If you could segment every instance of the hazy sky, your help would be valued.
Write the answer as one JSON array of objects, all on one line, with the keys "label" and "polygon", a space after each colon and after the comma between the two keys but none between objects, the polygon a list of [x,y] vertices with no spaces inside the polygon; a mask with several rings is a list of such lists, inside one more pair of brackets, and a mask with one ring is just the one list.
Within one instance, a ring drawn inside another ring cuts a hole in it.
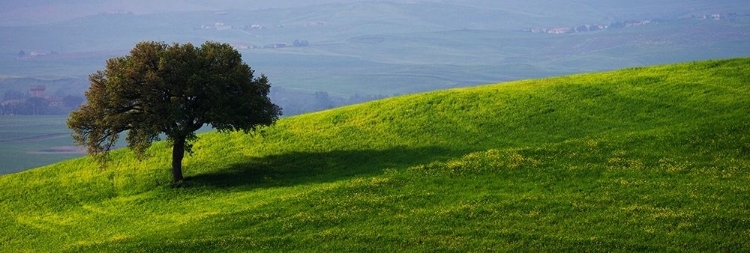
[{"label": "hazy sky", "polygon": [[[235,0],[101,0],[0,0],[0,25],[18,25],[48,23],[105,12],[131,12],[137,14],[144,14],[158,12],[203,11],[245,10],[298,7],[321,4],[361,2],[394,2],[398,3],[421,2],[434,2],[464,5],[480,6],[484,8],[509,10],[525,12],[532,11],[548,11],[555,12],[563,7],[578,6],[584,8],[595,6],[600,10],[605,9],[622,14],[624,9],[630,15],[634,16],[647,14],[654,9],[673,8],[683,12],[698,11],[737,11],[737,8],[747,10],[750,2],[746,0],[739,1],[733,0],[632,0],[625,1],[617,0],[572,0],[568,1],[546,0],[414,0],[287,0],[280,1],[274,0],[255,0],[251,1]],[[722,9],[710,10],[719,5]]]},{"label": "hazy sky", "polygon": [[246,1],[234,0],[220,0],[216,1],[198,0],[104,0],[100,1],[94,0],[26,0],[22,1],[14,0],[0,0],[0,25],[11,25],[45,23],[58,21],[105,12],[132,12],[138,14],[173,11],[215,11],[231,9],[257,9],[278,8],[299,7],[318,4],[337,3],[364,2],[364,1],[373,2],[373,0],[287,0],[283,1],[265,0]]}]

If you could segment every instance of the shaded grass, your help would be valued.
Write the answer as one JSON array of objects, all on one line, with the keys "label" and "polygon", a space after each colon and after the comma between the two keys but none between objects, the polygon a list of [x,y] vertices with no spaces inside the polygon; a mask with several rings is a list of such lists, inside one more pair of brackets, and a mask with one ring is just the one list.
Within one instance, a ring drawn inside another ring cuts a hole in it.
[{"label": "shaded grass", "polygon": [[259,158],[229,165],[219,171],[197,175],[188,179],[188,184],[192,184],[220,189],[226,189],[235,191],[252,189],[256,187],[270,187],[289,186],[302,183],[309,184],[332,182],[357,176],[359,177],[374,176],[380,174],[383,170],[393,166],[415,165],[429,160],[424,158],[426,154],[439,155],[443,150],[436,148],[406,149],[402,148],[395,148],[386,150],[340,150],[318,153],[303,153],[293,152]]},{"label": "shaded grass", "polygon": [[196,153],[184,160],[188,181],[180,187],[170,186],[168,144],[156,143],[146,161],[135,161],[130,151],[113,152],[113,163],[103,171],[86,157],[0,178],[0,243],[1,251],[237,252],[260,251],[749,251],[750,213],[746,199],[750,199],[750,118],[749,59],[733,59],[641,68],[449,90],[404,96],[284,119],[256,135],[206,133],[194,145]]}]

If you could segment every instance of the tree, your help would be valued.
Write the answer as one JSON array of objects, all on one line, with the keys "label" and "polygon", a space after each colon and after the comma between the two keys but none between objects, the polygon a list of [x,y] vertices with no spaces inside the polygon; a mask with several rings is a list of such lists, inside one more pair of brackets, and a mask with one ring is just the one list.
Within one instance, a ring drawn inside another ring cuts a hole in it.
[{"label": "tree", "polygon": [[25,95],[21,92],[14,90],[6,90],[3,95],[3,101],[13,100],[17,100],[24,99]]},{"label": "tree", "polygon": [[298,39],[294,41],[293,44],[296,47],[305,47],[309,46],[309,42],[306,40],[300,40]]},{"label": "tree", "polygon": [[27,99],[23,106],[23,110],[26,111],[26,114],[31,115],[41,115],[46,114],[49,108],[49,102],[47,99],[39,97],[32,97],[28,99]]},{"label": "tree", "polygon": [[136,45],[127,56],[108,59],[105,70],[100,70],[89,76],[90,88],[85,94],[87,102],[70,114],[67,124],[73,131],[73,138],[76,144],[87,147],[87,152],[102,162],[106,162],[106,156],[118,139],[120,133],[127,131],[126,139],[128,148],[134,151],[140,160],[152,142],[159,140],[159,135],[163,133],[173,146],[172,153],[172,176],[175,183],[183,181],[182,162],[185,152],[192,153],[191,144],[196,138],[195,131],[205,125],[209,125],[221,132],[243,130],[246,134],[260,126],[273,124],[281,114],[281,108],[271,102],[268,96],[270,85],[265,75],[254,78],[254,71],[246,64],[242,62],[241,55],[229,45],[209,41],[196,48],[191,44],[168,44],[157,42],[141,42]]}]

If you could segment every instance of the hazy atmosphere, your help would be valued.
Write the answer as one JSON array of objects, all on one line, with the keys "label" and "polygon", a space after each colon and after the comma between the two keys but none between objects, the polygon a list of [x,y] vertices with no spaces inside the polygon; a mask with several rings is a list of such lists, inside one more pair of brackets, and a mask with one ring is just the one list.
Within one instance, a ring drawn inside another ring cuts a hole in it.
[{"label": "hazy atmosphere", "polygon": [[404,1],[352,0],[284,1],[198,0],[0,1],[0,252],[637,252],[750,252],[750,0],[569,0],[418,0]]},{"label": "hazy atmosphere", "polygon": [[244,59],[256,72],[267,75],[272,85],[271,98],[288,116],[403,94],[516,80],[708,59],[750,56],[750,3],[742,1],[542,1],[538,0],[522,1],[334,1],[204,1],[194,0],[144,1],[33,1],[0,1],[0,130],[0,173],[9,173],[80,155],[80,150],[72,146],[64,123],[68,112],[83,103],[83,93],[89,86],[87,76],[103,68],[106,59],[124,55],[139,41],[200,44],[206,41],[229,43],[242,53]]}]

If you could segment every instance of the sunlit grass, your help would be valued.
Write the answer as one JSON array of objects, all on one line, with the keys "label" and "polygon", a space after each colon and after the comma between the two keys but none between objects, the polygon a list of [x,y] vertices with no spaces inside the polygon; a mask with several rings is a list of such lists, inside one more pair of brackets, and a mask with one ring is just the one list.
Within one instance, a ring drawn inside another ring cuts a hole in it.
[{"label": "sunlit grass", "polygon": [[136,161],[129,150],[114,151],[109,167],[101,169],[88,158],[72,160],[0,178],[0,251],[246,252],[251,251],[445,251],[750,251],[750,170],[750,59],[734,59],[621,70],[612,72],[523,81],[410,95],[283,119],[259,135],[202,133],[193,154],[183,161],[187,182],[177,187],[170,185],[169,164],[170,151],[166,143],[155,144],[145,161]]}]

